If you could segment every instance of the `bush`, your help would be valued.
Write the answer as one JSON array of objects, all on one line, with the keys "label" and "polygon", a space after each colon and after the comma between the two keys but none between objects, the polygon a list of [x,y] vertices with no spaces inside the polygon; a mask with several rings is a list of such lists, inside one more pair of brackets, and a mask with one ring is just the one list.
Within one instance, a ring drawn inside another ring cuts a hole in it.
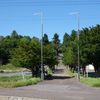
[{"label": "bush", "polygon": [[4,73],[3,69],[2,71],[1,69],[0,73]]}]

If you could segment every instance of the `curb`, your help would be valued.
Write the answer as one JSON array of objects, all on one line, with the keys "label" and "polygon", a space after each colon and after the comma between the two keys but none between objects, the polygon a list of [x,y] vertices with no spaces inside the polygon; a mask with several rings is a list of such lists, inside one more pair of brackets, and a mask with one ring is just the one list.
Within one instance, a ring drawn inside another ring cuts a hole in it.
[{"label": "curb", "polygon": [[54,100],[52,99],[47,99],[35,98],[22,97],[9,96],[0,96],[0,100]]}]

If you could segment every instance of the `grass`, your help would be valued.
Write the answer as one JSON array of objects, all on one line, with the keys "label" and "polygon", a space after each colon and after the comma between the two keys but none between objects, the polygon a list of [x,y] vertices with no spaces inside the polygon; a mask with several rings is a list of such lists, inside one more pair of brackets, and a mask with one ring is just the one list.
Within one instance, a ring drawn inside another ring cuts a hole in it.
[{"label": "grass", "polygon": [[0,77],[0,87],[8,88],[9,86],[9,88],[14,87],[18,87],[30,85],[36,84],[42,80],[39,78],[32,78],[32,76],[27,76],[23,77],[26,79],[23,80],[22,76],[11,76],[9,77]]},{"label": "grass", "polygon": [[[32,78],[32,76],[24,76],[24,81],[22,76],[11,76],[9,77],[0,77],[0,87],[9,88],[15,87],[19,87],[31,85],[36,84],[42,80],[39,78]],[[48,70],[48,73],[45,77],[45,78],[53,75],[53,73],[57,70],[55,69],[56,70],[51,71],[53,70]]]},{"label": "grass", "polygon": [[71,71],[69,71],[66,67],[65,69],[71,77],[75,77],[74,73]]},{"label": "grass", "polygon": [[[13,65],[9,63],[5,65],[0,65],[0,72],[13,72],[20,71],[20,67],[16,67]],[[25,68],[23,68],[23,70],[28,70]]]},{"label": "grass", "polygon": [[[100,78],[96,78],[90,75],[89,74],[88,78],[81,77],[83,76],[80,74],[80,82],[83,83],[84,83],[89,86],[94,87],[100,87]],[[66,68],[65,69],[69,74],[69,75],[73,77],[74,75],[74,73],[70,71]],[[77,77],[76,75],[75,77]]]},{"label": "grass", "polygon": [[89,77],[87,78],[81,77],[80,80],[81,78],[80,82],[83,83],[84,83],[89,86],[94,87],[100,87],[100,78]]}]

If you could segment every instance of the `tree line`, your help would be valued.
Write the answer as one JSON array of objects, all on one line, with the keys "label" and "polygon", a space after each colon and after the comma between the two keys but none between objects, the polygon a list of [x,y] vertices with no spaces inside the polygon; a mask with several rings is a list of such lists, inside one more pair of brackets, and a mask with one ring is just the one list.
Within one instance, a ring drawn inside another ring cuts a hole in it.
[{"label": "tree line", "polygon": [[[31,70],[32,72],[32,76],[37,76],[39,72],[40,74],[41,68],[41,40],[40,40],[36,37],[31,38],[28,36],[24,36],[18,35],[18,33],[14,30],[11,34],[11,36],[5,36],[7,37],[0,36],[0,59],[4,60],[3,61],[3,63],[5,63],[9,62],[16,66],[21,67],[27,68]],[[59,62],[57,58],[56,57],[58,54],[58,50],[60,43],[59,36],[56,32],[54,35],[54,38],[53,36],[51,43],[48,39],[48,37],[46,33],[45,33],[43,37],[43,66],[48,65],[52,70],[54,67],[54,65],[58,65]]]},{"label": "tree line", "polygon": [[99,24],[94,27],[93,26],[88,28],[83,28],[83,29],[79,31],[79,42],[78,39],[77,31],[73,30],[72,31],[71,35],[68,35],[66,32],[63,39],[63,43],[61,49],[62,47],[63,55],[64,55],[62,59],[63,60],[63,64],[65,65],[69,65],[71,69],[72,68],[76,68],[74,67],[78,65],[78,45],[80,49],[79,51],[80,57],[79,55],[80,64],[80,68],[82,68],[84,78],[85,77],[86,69],[86,67],[85,66],[89,64],[93,64],[95,69],[96,75],[98,71],[98,70],[100,67],[100,60],[99,62],[100,58],[100,26]]}]

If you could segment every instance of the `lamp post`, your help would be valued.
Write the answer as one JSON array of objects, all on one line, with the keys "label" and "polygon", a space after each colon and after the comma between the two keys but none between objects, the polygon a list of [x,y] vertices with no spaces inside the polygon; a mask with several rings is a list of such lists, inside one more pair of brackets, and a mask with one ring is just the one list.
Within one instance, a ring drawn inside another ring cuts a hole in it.
[{"label": "lamp post", "polygon": [[41,80],[45,80],[44,79],[43,66],[43,13],[36,13],[32,15],[37,15],[41,14]]},{"label": "lamp post", "polygon": [[[78,44],[78,81],[80,81],[80,73],[79,60],[79,42]],[[78,14],[78,42],[79,40],[79,12],[74,12],[76,13],[69,13],[70,15],[73,14]]]}]

